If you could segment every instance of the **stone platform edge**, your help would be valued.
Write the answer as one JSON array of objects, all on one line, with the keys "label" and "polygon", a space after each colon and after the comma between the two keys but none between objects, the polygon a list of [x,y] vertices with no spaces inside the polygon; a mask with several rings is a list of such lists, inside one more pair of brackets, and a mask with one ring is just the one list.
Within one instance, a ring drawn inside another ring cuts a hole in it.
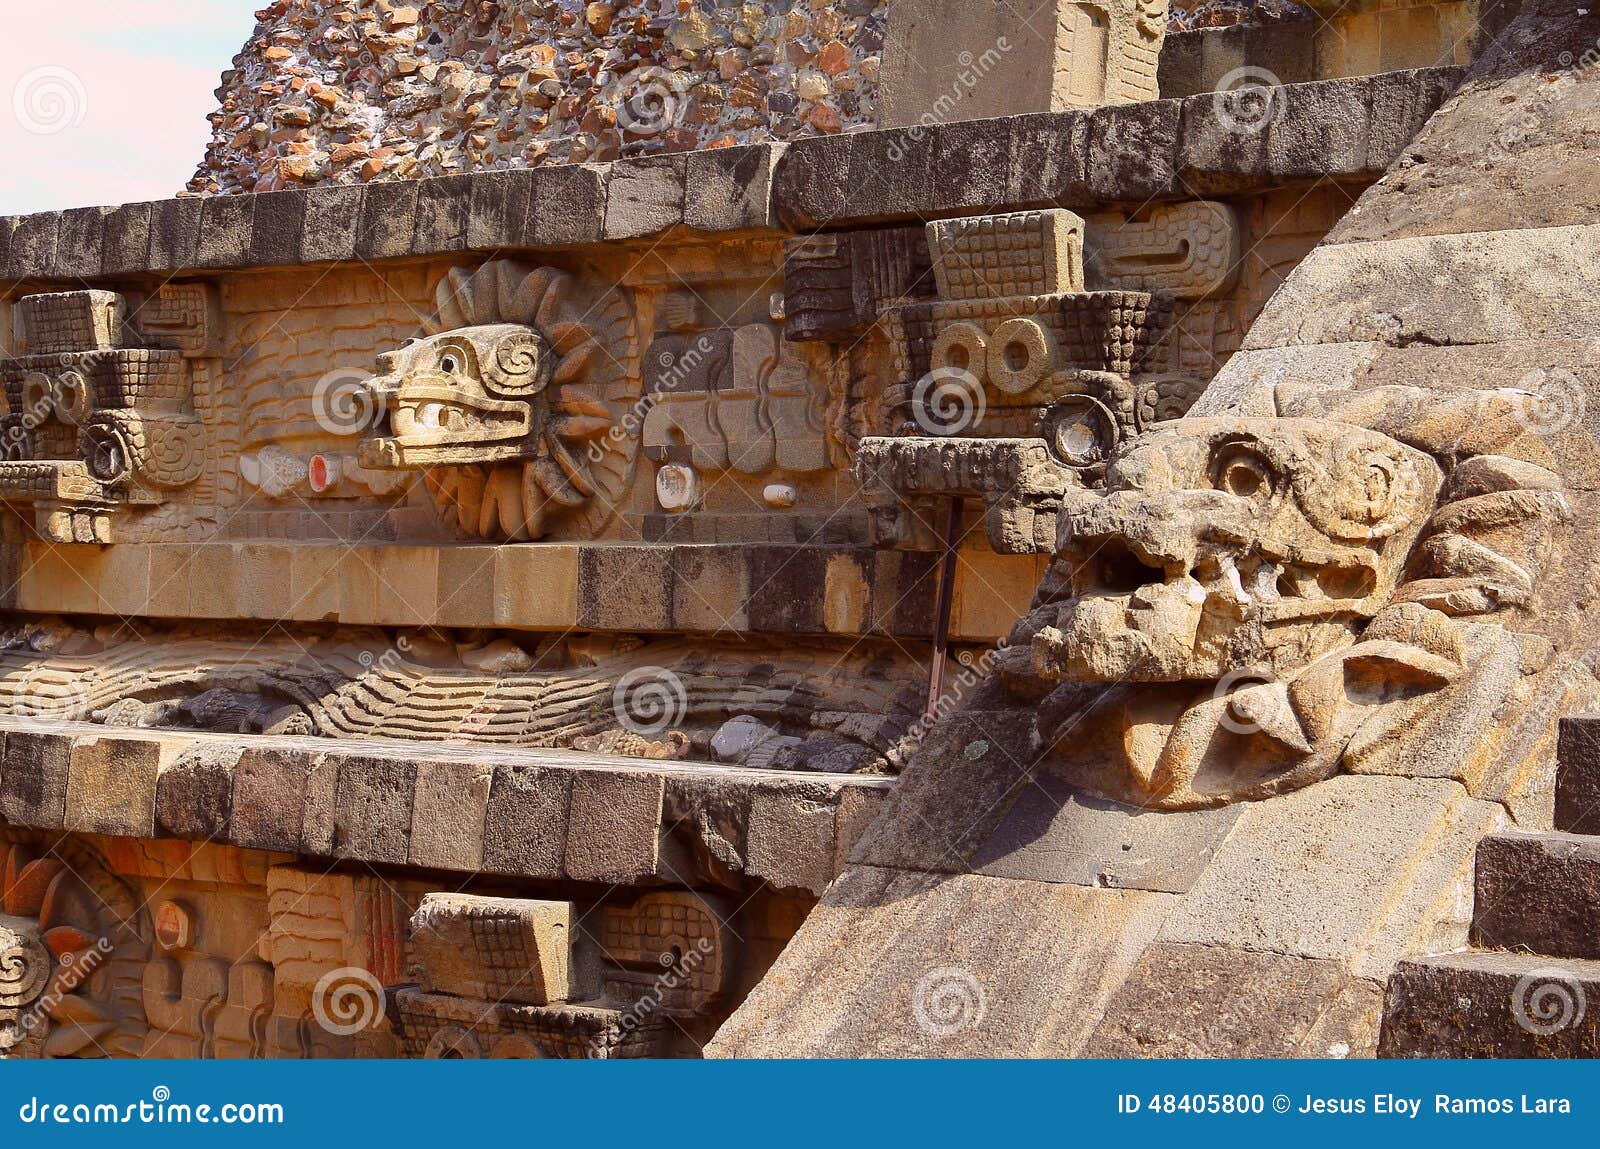
[{"label": "stone platform edge", "polygon": [[[1439,68],[1309,82],[1273,89],[1276,110],[1265,128],[1230,123],[1209,93],[1186,98],[859,133],[580,165],[474,173],[410,181],[158,201],[0,217],[0,281],[89,281],[107,277],[394,259],[647,239],[680,227],[709,234],[760,229],[801,231],[1050,206],[1087,211],[1114,204],[1241,194],[1322,179],[1370,179],[1384,172],[1460,82],[1462,69]],[[961,171],[960,181],[939,178],[943,171]]]},{"label": "stone platform edge", "polygon": [[481,745],[351,741],[118,729],[80,723],[41,725],[11,719],[0,723],[0,825],[136,839],[177,839],[292,855],[520,878],[630,885],[682,885],[699,875],[681,872],[687,863],[709,855],[734,876],[780,889],[820,892],[831,882],[893,785],[889,778],[805,774]]}]

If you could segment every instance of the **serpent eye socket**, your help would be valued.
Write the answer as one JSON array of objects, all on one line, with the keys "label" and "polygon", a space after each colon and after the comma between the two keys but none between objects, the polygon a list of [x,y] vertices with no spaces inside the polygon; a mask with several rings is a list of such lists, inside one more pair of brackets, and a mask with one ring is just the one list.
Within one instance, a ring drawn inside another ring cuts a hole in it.
[{"label": "serpent eye socket", "polygon": [[1219,457],[1213,470],[1213,484],[1216,489],[1242,499],[1269,499],[1278,487],[1277,472],[1269,461],[1251,447],[1233,446],[1224,451]]},{"label": "serpent eye socket", "polygon": [[1117,443],[1118,431],[1112,412],[1096,399],[1085,395],[1068,396],[1052,405],[1042,419],[1041,433],[1051,453],[1066,466],[1080,471],[1105,465]]},{"label": "serpent eye socket", "polygon": [[447,350],[441,356],[439,362],[440,370],[447,374],[456,375],[461,374],[465,368],[464,357],[457,350]]}]

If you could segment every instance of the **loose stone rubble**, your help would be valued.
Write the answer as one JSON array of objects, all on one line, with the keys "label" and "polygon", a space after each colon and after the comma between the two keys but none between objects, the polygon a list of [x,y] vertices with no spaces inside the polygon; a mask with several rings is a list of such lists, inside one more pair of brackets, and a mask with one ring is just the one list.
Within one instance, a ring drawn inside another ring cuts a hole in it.
[{"label": "loose stone rubble", "polygon": [[793,5],[772,1],[718,7],[664,0],[623,3],[577,0],[501,3],[472,0],[280,0],[257,13],[258,29],[223,78],[209,152],[189,188],[206,194],[423,177],[555,163],[580,163],[857,129],[873,125],[887,7],[883,0]]}]

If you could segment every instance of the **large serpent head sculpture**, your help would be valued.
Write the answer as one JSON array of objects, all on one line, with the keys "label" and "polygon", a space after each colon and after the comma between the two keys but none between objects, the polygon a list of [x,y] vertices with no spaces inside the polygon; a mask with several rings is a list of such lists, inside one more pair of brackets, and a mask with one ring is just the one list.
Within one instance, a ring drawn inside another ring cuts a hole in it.
[{"label": "large serpent head sculpture", "polygon": [[[580,537],[597,535],[611,517],[631,475],[637,440],[608,434],[637,399],[640,385],[631,310],[617,288],[586,292],[569,272],[495,259],[475,271],[452,270],[439,287],[428,335],[378,357],[378,374],[367,383],[377,418],[360,447],[361,464],[373,468],[422,469],[428,491],[445,516],[471,537],[525,542],[559,532]],[[587,444],[604,436],[606,450],[590,450]]]}]

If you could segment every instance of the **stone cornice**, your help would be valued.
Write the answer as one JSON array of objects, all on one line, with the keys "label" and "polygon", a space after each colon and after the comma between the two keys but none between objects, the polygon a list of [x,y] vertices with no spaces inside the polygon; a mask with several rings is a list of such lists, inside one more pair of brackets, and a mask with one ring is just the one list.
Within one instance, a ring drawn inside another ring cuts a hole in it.
[{"label": "stone cornice", "polygon": [[1246,194],[1323,179],[1370,180],[1385,170],[1460,81],[1460,69],[1433,69],[1290,85],[1278,90],[1281,111],[1263,131],[1232,128],[1216,113],[1214,95],[846,135],[584,165],[479,173],[424,180],[84,208],[0,218],[0,281],[85,282],[126,276],[437,256],[469,251],[534,250],[647,239],[680,227],[702,235],[759,229],[806,231],[1043,206],[1090,210],[1111,204]]}]

